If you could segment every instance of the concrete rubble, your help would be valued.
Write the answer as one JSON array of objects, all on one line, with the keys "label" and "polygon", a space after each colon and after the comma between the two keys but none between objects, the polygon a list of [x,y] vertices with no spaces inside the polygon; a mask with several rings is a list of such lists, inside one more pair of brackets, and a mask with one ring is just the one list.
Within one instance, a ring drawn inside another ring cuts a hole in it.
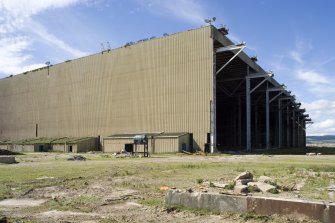
[{"label": "concrete rubble", "polygon": [[276,190],[276,187],[272,185],[266,183],[260,182],[249,182],[248,185],[249,186],[255,187],[259,189],[260,191],[266,193],[264,192],[268,192],[272,193],[276,191],[273,190]]},{"label": "concrete rubble", "polygon": [[82,161],[86,161],[86,157],[85,157],[81,155],[75,155],[70,157],[66,160],[71,161],[76,161],[74,160]]},{"label": "concrete rubble", "polygon": [[247,171],[243,172],[237,176],[234,180],[235,183],[237,180],[246,179],[253,179],[253,176],[251,172]]}]

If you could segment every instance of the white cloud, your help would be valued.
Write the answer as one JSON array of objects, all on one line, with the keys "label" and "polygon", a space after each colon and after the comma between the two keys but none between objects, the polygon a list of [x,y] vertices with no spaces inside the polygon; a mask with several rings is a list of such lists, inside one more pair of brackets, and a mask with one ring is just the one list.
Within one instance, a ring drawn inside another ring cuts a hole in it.
[{"label": "white cloud", "polygon": [[299,63],[299,64],[303,64],[305,62],[303,62],[301,53],[295,50],[294,50],[289,53],[289,54],[293,60]]},{"label": "white cloud", "polygon": [[310,135],[334,135],[335,133],[335,119],[327,119],[319,122],[317,122],[309,127],[308,129],[307,127],[307,134]]},{"label": "white cloud", "polygon": [[335,100],[321,99],[306,103],[302,103],[303,107],[305,107],[307,112],[313,120],[314,124],[310,126],[307,130],[308,135],[316,135],[335,134]]},{"label": "white cloud", "polygon": [[25,71],[24,70],[38,67],[44,64],[31,64],[28,62],[32,59],[32,55],[27,52],[32,50],[31,46],[36,39],[32,37],[32,33],[36,34],[40,40],[47,42],[48,44],[59,48],[75,57],[83,56],[85,53],[68,45],[62,40],[52,34],[42,25],[33,20],[33,16],[45,10],[57,8],[66,7],[79,1],[80,0],[32,0],[28,1],[24,0],[0,0],[0,45],[1,49],[0,56],[0,74],[14,74]]},{"label": "white cloud", "polygon": [[186,21],[197,25],[204,24],[204,19],[206,18],[206,14],[204,10],[204,6],[199,3],[199,1],[191,0],[154,0],[138,0],[142,5],[153,13],[158,14],[162,14],[175,17],[182,19]]},{"label": "white cloud", "polygon": [[330,80],[324,75],[315,71],[311,70],[302,70],[298,69],[296,72],[296,74],[297,78],[306,82],[311,85],[324,84],[329,84],[330,82]]},{"label": "white cloud", "polygon": [[29,28],[31,31],[32,32],[36,34],[45,41],[54,46],[56,46],[66,52],[69,53],[75,57],[81,57],[87,54],[87,53],[84,52],[74,48],[67,44],[63,41],[52,34],[48,32],[46,28],[40,24],[35,22],[31,20],[29,23]]}]

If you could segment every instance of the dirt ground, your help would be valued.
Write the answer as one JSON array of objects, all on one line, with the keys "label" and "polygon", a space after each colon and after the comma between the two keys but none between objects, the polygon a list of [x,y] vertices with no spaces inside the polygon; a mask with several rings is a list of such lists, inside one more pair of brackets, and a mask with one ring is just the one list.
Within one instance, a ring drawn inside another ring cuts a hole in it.
[{"label": "dirt ground", "polygon": [[228,155],[208,156],[186,155],[158,155],[147,158],[116,158],[109,154],[80,154],[86,157],[87,161],[67,161],[71,154],[49,153],[31,153],[16,156],[17,164],[0,165],[0,217],[10,222],[316,222],[299,216],[261,216],[250,213],[238,214],[213,212],[206,210],[192,210],[180,207],[169,207],[164,204],[164,196],[165,192],[161,186],[188,189],[232,193],[231,191],[203,184],[202,182],[217,182],[230,183],[237,174],[245,170],[251,171],[255,177],[265,175],[276,179],[277,184],[287,186],[302,183],[300,190],[282,191],[278,194],[260,194],[264,196],[277,196],[334,202],[334,195],[324,188],[334,184],[335,160],[335,155],[309,157],[301,155],[294,156],[284,155]]}]

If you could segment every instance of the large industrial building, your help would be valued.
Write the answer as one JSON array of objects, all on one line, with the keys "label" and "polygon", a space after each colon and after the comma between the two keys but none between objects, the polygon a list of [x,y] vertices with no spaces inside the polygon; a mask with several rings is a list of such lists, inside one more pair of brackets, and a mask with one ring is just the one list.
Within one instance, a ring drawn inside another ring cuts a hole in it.
[{"label": "large industrial building", "polygon": [[[120,142],[120,138],[138,134],[158,135],[173,135],[175,142],[171,143],[162,139],[164,150],[156,147],[152,151],[206,150],[212,152],[228,149],[244,149],[248,150],[279,147],[305,147],[305,123],[311,121],[305,111],[287,89],[276,81],[271,72],[266,72],[256,63],[257,59],[244,54],[245,44],[235,44],[229,39],[225,28],[218,29],[211,25],[196,29],[152,39],[142,40],[135,43],[129,43],[117,49],[105,50],[96,54],[15,75],[0,80],[0,141],[7,142],[37,138],[96,137],[103,149],[105,143],[112,146],[114,138]],[[178,143],[178,137],[187,134],[187,142]],[[175,149],[173,145],[181,147]]]}]

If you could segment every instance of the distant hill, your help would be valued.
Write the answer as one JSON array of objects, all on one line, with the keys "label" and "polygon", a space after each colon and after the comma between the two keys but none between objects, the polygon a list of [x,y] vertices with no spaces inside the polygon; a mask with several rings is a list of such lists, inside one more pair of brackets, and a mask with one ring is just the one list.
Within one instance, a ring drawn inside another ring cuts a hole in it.
[{"label": "distant hill", "polygon": [[306,143],[309,144],[335,144],[335,135],[326,135],[324,136],[307,136],[306,139]]}]

